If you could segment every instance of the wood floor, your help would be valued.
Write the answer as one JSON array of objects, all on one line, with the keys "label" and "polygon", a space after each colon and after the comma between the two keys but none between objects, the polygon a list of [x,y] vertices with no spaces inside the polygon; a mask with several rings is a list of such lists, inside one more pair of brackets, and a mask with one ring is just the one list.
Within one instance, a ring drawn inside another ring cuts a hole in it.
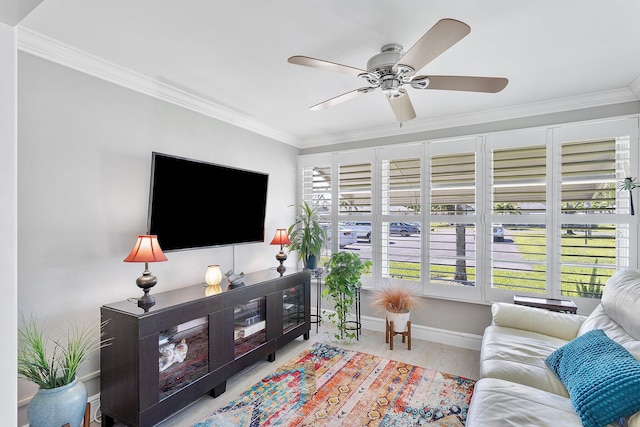
[{"label": "wood floor", "polygon": [[[332,342],[327,330],[321,327],[316,334],[316,328],[312,325],[311,336],[307,342],[300,337],[276,352],[276,362],[262,361],[237,374],[228,380],[226,391],[222,396],[215,398],[204,396],[183,410],[157,425],[161,427],[190,427],[215,410],[224,405],[247,388],[267,375],[280,365],[293,358],[315,342],[325,342],[338,346],[416,365],[473,379],[477,379],[479,375],[479,351],[465,349],[442,344],[412,339],[412,350],[407,350],[407,345],[402,343],[400,336],[396,336],[394,342],[394,350],[389,350],[389,344],[385,343],[384,331],[363,330],[359,340],[349,344]],[[95,427],[100,425],[99,421],[94,420],[90,426]]]}]

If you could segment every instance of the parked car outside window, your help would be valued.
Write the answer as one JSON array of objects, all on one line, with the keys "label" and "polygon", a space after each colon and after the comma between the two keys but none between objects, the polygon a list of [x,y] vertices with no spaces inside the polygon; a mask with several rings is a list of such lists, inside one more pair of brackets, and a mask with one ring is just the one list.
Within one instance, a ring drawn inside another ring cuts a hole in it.
[{"label": "parked car outside window", "polygon": [[389,233],[393,235],[393,234],[400,235],[405,237],[414,234],[420,234],[420,229],[414,225],[408,223],[400,222],[391,222],[389,228]]},{"label": "parked car outside window", "polygon": [[[346,247],[348,245],[353,244],[357,242],[357,238],[356,233],[352,230],[341,225],[340,224],[338,233],[339,235],[339,246],[341,249]],[[331,230],[330,226],[325,226],[327,233],[328,238],[326,243],[329,245],[331,244]]]},{"label": "parked car outside window", "polygon": [[495,242],[503,242],[504,240],[504,229],[502,225],[500,224],[494,224],[492,228],[493,240]]},{"label": "parked car outside window", "polygon": [[358,239],[363,239],[369,242],[371,241],[371,231],[372,229],[371,222],[361,221],[348,221],[343,223],[345,227],[355,232]]}]

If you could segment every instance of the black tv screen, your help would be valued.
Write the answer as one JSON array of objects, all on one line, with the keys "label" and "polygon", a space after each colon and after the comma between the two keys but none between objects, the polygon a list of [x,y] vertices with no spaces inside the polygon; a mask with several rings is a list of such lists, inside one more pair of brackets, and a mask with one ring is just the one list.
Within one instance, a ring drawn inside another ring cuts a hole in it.
[{"label": "black tv screen", "polygon": [[163,251],[168,251],[257,242],[263,242],[268,180],[267,174],[245,170],[153,152],[152,156],[151,179],[148,225],[149,234],[158,235],[158,240]]}]

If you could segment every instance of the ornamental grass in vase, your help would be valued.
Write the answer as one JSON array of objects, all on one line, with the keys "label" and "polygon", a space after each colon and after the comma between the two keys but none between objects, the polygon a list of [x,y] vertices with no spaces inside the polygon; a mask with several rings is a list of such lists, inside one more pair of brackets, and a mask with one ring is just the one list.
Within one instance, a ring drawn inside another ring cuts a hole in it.
[{"label": "ornamental grass in vase", "polygon": [[30,427],[69,424],[73,426],[79,426],[83,418],[87,401],[87,391],[85,385],[77,379],[78,372],[92,353],[107,343],[101,340],[101,330],[104,323],[93,327],[79,327],[73,323],[66,331],[61,331],[58,338],[51,335],[45,335],[46,330],[40,327],[34,315],[27,319],[22,318],[22,326],[18,331],[18,345],[17,364],[18,376],[34,383],[40,388],[30,401],[27,412]]},{"label": "ornamental grass in vase", "polygon": [[386,318],[386,322],[393,322],[395,332],[405,332],[410,316],[411,309],[417,305],[419,301],[417,295],[412,292],[408,289],[398,285],[384,287],[378,290],[374,291],[373,304],[383,308],[387,311]]}]

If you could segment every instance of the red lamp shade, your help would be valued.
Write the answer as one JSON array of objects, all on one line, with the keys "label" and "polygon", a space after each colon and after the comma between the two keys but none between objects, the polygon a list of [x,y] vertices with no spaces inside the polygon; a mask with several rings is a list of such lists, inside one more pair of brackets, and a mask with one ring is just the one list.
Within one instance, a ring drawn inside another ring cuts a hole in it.
[{"label": "red lamp shade", "polygon": [[128,256],[124,260],[124,262],[160,262],[168,260],[162,251],[155,235],[139,235],[134,247]]},{"label": "red lamp shade", "polygon": [[280,229],[277,229],[274,237],[270,244],[273,245],[286,245],[291,243],[287,233],[287,230],[283,228],[278,228]]}]

